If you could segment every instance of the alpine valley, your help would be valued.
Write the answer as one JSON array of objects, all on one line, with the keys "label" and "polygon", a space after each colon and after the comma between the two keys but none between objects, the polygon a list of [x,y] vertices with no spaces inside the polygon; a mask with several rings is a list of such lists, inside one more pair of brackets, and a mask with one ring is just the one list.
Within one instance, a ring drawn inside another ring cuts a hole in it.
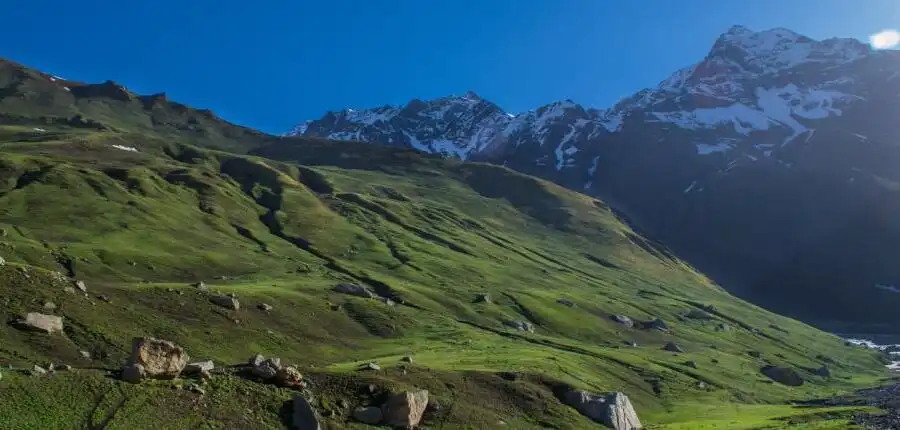
[{"label": "alpine valley", "polygon": [[655,87],[640,91],[607,109],[587,108],[569,100],[552,103],[525,113],[511,114],[473,93],[427,101],[414,100],[405,106],[331,112],[317,120],[304,122],[289,133],[408,147],[449,157],[500,164],[603,199],[646,236],[658,240],[736,294],[771,309],[835,331],[896,332],[900,318],[900,263],[900,168],[900,149],[895,138],[900,130],[900,51],[874,49],[854,39],[814,40],[782,28],[759,32],[737,25],[718,38],[705,58],[676,72]]},{"label": "alpine valley", "polygon": [[[813,41],[785,30],[754,33],[738,26],[718,39],[708,57],[607,110],[587,109],[566,100],[513,116],[474,94],[392,107],[332,113],[298,127],[291,136],[275,136],[228,122],[211,111],[176,103],[164,94],[142,95],[112,81],[87,84],[0,58],[0,398],[0,429],[455,429],[881,429],[898,422],[890,353],[843,338],[772,309],[820,324],[888,332],[895,326],[899,271],[894,265],[900,181],[892,106],[900,90],[900,57],[848,40]],[[723,286],[764,305],[758,306],[727,291]]]}]

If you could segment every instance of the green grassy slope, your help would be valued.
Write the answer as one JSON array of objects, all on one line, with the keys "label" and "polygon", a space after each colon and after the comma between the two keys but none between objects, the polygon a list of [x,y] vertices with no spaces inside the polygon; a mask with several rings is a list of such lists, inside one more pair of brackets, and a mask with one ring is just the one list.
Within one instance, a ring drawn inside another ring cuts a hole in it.
[{"label": "green grassy slope", "polygon": [[[847,346],[838,338],[739,301],[666,252],[630,231],[600,201],[500,167],[459,163],[363,145],[302,141],[300,146],[283,141],[256,151],[270,159],[205,150],[155,133],[76,129],[60,123],[36,127],[25,122],[0,127],[0,252],[9,264],[0,268],[0,312],[7,322],[52,300],[68,325],[64,335],[39,335],[0,325],[0,363],[20,368],[50,361],[76,365],[77,371],[46,378],[4,369],[0,385],[0,419],[12,428],[82,428],[88,422],[99,422],[108,407],[122,402],[108,428],[280,428],[290,392],[227,375],[216,376],[204,396],[176,388],[180,381],[131,386],[110,378],[107,371],[122,365],[134,336],[152,335],[181,343],[192,357],[233,365],[258,352],[301,365],[311,382],[317,408],[337,413],[326,421],[331,428],[356,428],[338,402],[364,403],[367,384],[388,388],[427,387],[442,406],[426,416],[433,428],[597,428],[554,395],[562,383],[598,392],[616,390],[629,394],[645,424],[652,428],[779,428],[795,421],[800,428],[845,428],[846,421],[821,421],[823,411],[791,408],[787,401],[818,397],[875,383],[885,375],[879,358],[868,350]],[[794,388],[772,383],[758,372],[767,362],[795,366],[808,383]],[[338,282],[361,282],[399,303],[392,306],[331,291]],[[189,283],[202,280],[221,293],[235,293],[243,305],[238,312],[220,309]],[[622,313],[640,322],[659,316],[669,324],[672,333],[623,327],[609,317]],[[88,298],[64,292],[66,281],[53,272],[88,281]],[[709,320],[686,318],[688,311],[714,306]],[[532,321],[534,334],[509,328],[510,320]],[[359,363],[380,362],[383,372],[356,372]],[[817,377],[811,371],[829,361],[833,377]],[[686,353],[676,354],[661,350],[668,341],[680,343]],[[263,301],[275,307],[268,314],[254,307]],[[483,292],[491,295],[490,304],[474,301]],[[405,355],[414,356],[413,365],[400,366]],[[502,377],[501,372],[516,372],[521,378]],[[847,415],[838,409],[828,417]],[[731,330],[716,331],[722,322]]]}]

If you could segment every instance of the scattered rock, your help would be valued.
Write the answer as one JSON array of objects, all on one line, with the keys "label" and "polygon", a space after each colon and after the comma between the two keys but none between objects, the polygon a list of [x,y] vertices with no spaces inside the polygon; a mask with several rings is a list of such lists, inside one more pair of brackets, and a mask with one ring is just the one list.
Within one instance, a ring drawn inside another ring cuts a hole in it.
[{"label": "scattered rock", "polygon": [[696,383],[696,387],[699,389],[705,389],[707,388],[707,384],[703,381],[697,381]]},{"label": "scattered rock", "polygon": [[381,368],[378,364],[373,362],[370,362],[365,364],[360,367],[360,370],[371,370],[376,371],[381,370]]},{"label": "scattered rock", "polygon": [[616,430],[634,430],[643,428],[633,406],[628,398],[624,393],[618,392],[607,393],[599,395],[582,391],[568,391],[565,396],[565,403],[573,407],[587,417],[595,421],[606,425]]},{"label": "scattered rock", "polygon": [[720,363],[719,362],[719,360],[715,358],[713,358],[712,360],[711,358],[711,363],[716,364]]},{"label": "scattered rock", "polygon": [[684,363],[684,365],[697,369],[698,367],[698,363],[695,361],[691,360]]},{"label": "scattered rock", "polygon": [[661,318],[655,318],[645,323],[644,322],[644,327],[648,329],[653,329],[664,332],[669,332],[669,327]]},{"label": "scattered rock", "polygon": [[638,347],[638,343],[635,341],[627,341],[624,343],[628,346],[633,347]]},{"label": "scattered rock", "polygon": [[258,309],[264,311],[264,312],[268,312],[272,310],[273,308],[274,307],[270,305],[265,303],[259,303],[257,306]]},{"label": "scattered rock", "polygon": [[762,353],[759,351],[751,350],[753,351],[748,351],[748,355],[749,355],[754,358],[756,358],[758,359],[762,357]]},{"label": "scattered rock", "polygon": [[411,356],[405,356],[401,358],[401,360],[402,362],[411,363],[413,362],[413,357]]},{"label": "scattered rock", "polygon": [[72,370],[72,366],[71,366],[67,364],[61,364],[57,366],[55,366],[54,370],[59,371],[68,371]]},{"label": "scattered rock", "polygon": [[793,369],[786,367],[768,365],[762,368],[761,371],[764,375],[775,381],[788,386],[799,386],[803,385],[804,381],[800,375]]},{"label": "scattered rock", "polygon": [[260,354],[256,354],[248,360],[248,364],[253,367],[257,367],[257,366],[261,365],[265,358],[264,356]]},{"label": "scattered rock", "polygon": [[63,322],[62,317],[51,315],[47,315],[39,313],[31,312],[26,314],[25,318],[17,321],[16,325],[21,328],[26,330],[42,332],[49,334],[63,331]]},{"label": "scattered rock", "polygon": [[96,297],[102,301],[107,303],[111,302],[111,300],[108,296],[104,295],[100,295]]},{"label": "scattered rock", "polygon": [[386,425],[396,428],[415,428],[420,422],[428,404],[429,394],[428,390],[420,390],[412,392],[407,391],[390,397],[382,407],[383,420]]},{"label": "scattered rock", "polygon": [[312,407],[306,398],[295,393],[292,397],[292,404],[293,408],[292,419],[293,430],[321,430],[321,426]]},{"label": "scattered rock", "polygon": [[68,286],[63,288],[63,291],[69,294],[74,294],[76,291],[74,287]]},{"label": "scattered rock", "polygon": [[76,288],[82,292],[85,293],[87,292],[87,288],[85,283],[84,282],[84,281],[79,280],[74,282],[75,288]]},{"label": "scattered rock", "polygon": [[195,287],[199,290],[204,292],[209,290],[207,285],[202,281],[201,281],[194,284],[192,285]]},{"label": "scattered rock", "polygon": [[575,303],[572,301],[568,299],[564,298],[560,298],[556,300],[557,303],[567,307],[571,308],[575,307]]},{"label": "scattered rock", "polygon": [[91,359],[91,355],[89,351],[83,350],[81,350],[80,353],[81,356],[86,359]]},{"label": "scattered rock", "polygon": [[257,365],[250,370],[252,374],[262,379],[267,380],[275,378],[282,366],[279,358],[275,357],[265,358]]},{"label": "scattered rock", "polygon": [[337,403],[340,408],[343,409],[348,409],[350,405],[349,406],[349,402],[345,399],[340,399]]},{"label": "scattered rock", "polygon": [[627,327],[633,327],[634,323],[632,319],[624,315],[612,315],[611,318],[614,321]]},{"label": "scattered rock", "polygon": [[366,298],[375,298],[376,294],[364,286],[356,284],[341,283],[334,286],[334,291],[340,293]]},{"label": "scattered rock", "polygon": [[288,387],[301,387],[305,386],[303,379],[303,375],[293,366],[285,366],[277,370],[275,377],[275,381],[279,386]]},{"label": "scattered rock", "polygon": [[383,414],[381,409],[377,407],[361,407],[355,409],[352,414],[354,419],[365,424],[374,425],[380,424],[383,418]]},{"label": "scattered rock", "polygon": [[507,321],[507,325],[521,331],[526,331],[532,333],[534,332],[534,328],[533,324],[527,321],[511,320],[512,321]]},{"label": "scattered rock", "polygon": [[714,319],[712,315],[702,310],[698,309],[693,309],[688,312],[685,315],[686,318],[700,320],[710,320]]},{"label": "scattered rock", "polygon": [[134,339],[132,353],[125,367],[141,366],[146,377],[164,379],[170,379],[179,376],[187,364],[189,357],[183,348],[169,341],[148,337]]},{"label": "scattered rock", "polygon": [[831,373],[830,370],[827,366],[823,366],[815,370],[814,374],[818,376],[825,377],[831,377]]},{"label": "scattered rock", "polygon": [[57,305],[54,303],[50,301],[46,301],[43,305],[44,310],[51,311],[53,311],[57,309]]},{"label": "scattered rock", "polygon": [[45,375],[48,371],[42,367],[38,365],[33,365],[33,366],[30,372],[32,376],[40,376]]},{"label": "scattered rock", "polygon": [[483,294],[478,294],[475,299],[475,303],[491,303],[491,299],[490,295],[486,293],[481,293]]},{"label": "scattered rock", "polygon": [[[6,262],[4,258],[2,257],[0,257],[0,266],[5,266],[6,264]],[[4,230],[3,230],[4,232],[6,231]],[[5,235],[6,234],[2,235],[5,236]]]},{"label": "scattered rock", "polygon": [[724,323],[721,323],[716,326],[716,331],[722,331],[726,332],[731,330],[731,327],[728,325]]},{"label": "scattered rock", "polygon": [[184,369],[184,372],[188,374],[198,374],[204,372],[211,372],[214,368],[214,362],[210,360],[205,361],[201,361],[187,364]]},{"label": "scattered rock", "polygon": [[146,373],[143,365],[139,364],[125,365],[121,370],[120,378],[126,382],[137,383],[141,382],[146,376]]},{"label": "scattered rock", "polygon": [[672,352],[683,353],[684,351],[679,345],[673,342],[668,342],[663,348],[664,350]]},{"label": "scattered rock", "polygon": [[198,385],[199,384],[193,383],[192,382],[185,385],[184,388],[185,389],[189,391],[197,393],[202,395],[206,394],[205,389]]},{"label": "scattered rock", "polygon": [[220,295],[215,295],[210,298],[210,301],[215,304],[222,307],[233,310],[240,310],[240,303],[236,298],[228,296]]}]

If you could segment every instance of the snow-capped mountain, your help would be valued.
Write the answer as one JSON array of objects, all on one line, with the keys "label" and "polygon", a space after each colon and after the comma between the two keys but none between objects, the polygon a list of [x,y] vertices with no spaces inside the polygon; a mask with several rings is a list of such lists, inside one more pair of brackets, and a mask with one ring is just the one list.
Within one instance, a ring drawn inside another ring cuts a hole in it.
[{"label": "snow-capped mountain", "polygon": [[[587,108],[567,99],[514,116],[472,93],[430,101],[415,100],[404,106],[334,112],[296,127],[293,134],[403,146],[462,159],[493,162],[604,198],[646,233],[664,241],[683,257],[736,292],[786,312],[821,321],[837,319],[850,311],[860,320],[877,319],[876,314],[892,312],[900,295],[873,286],[900,284],[900,267],[893,256],[900,246],[900,149],[894,137],[900,135],[900,51],[877,51],[854,39],[815,40],[782,28],[757,32],[736,25],[717,39],[704,59],[677,71],[653,88],[644,89],[606,109]],[[820,303],[805,313],[786,303],[811,297]],[[847,299],[846,289],[866,292]]]}]

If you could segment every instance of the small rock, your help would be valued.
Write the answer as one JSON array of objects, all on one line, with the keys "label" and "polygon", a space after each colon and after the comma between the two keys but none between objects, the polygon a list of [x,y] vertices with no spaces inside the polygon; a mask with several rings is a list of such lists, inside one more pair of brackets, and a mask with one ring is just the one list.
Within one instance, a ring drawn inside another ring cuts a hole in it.
[{"label": "small rock", "polygon": [[716,326],[716,331],[723,331],[725,332],[730,331],[731,327],[728,325],[724,323],[721,323]]},{"label": "small rock", "polygon": [[527,321],[511,320],[512,321],[507,321],[507,325],[521,331],[526,331],[530,333],[534,333],[534,328],[533,324]]},{"label": "small rock", "polygon": [[606,425],[616,430],[634,430],[643,428],[632,404],[625,394],[620,392],[615,392],[599,395],[582,391],[568,391],[565,396],[565,403],[573,407],[585,416],[595,421]]},{"label": "small rock", "polygon": [[428,405],[429,393],[427,390],[419,390],[413,392],[407,391],[390,397],[382,407],[382,411],[384,423],[388,426],[396,428],[413,428],[417,427]]},{"label": "small rock", "polygon": [[70,294],[74,294],[76,291],[74,287],[68,286],[66,287],[64,287],[63,291]]},{"label": "small rock", "polygon": [[713,316],[706,312],[702,310],[696,309],[692,309],[685,314],[685,318],[700,320],[712,320]]},{"label": "small rock", "polygon": [[659,330],[657,331],[669,332],[669,326],[661,318],[655,318],[645,323],[644,324],[645,328]]},{"label": "small rock", "polygon": [[815,375],[825,377],[830,377],[831,375],[830,369],[826,366],[823,366],[815,370]]},{"label": "small rock", "polygon": [[63,321],[61,317],[52,315],[48,315],[32,312],[26,314],[25,318],[17,321],[16,325],[23,329],[27,330],[43,332],[47,334],[51,334],[55,332],[59,332],[63,331]]},{"label": "small rock", "polygon": [[348,409],[349,407],[349,402],[345,399],[340,399],[337,403],[340,408],[343,409]]},{"label": "small rock", "polygon": [[80,353],[81,356],[86,359],[91,359],[91,353],[85,350],[81,350]]},{"label": "small rock", "polygon": [[271,357],[263,360],[260,364],[251,369],[252,374],[262,379],[267,380],[275,378],[279,371],[282,367],[279,358],[275,357]]},{"label": "small rock", "polygon": [[30,372],[32,376],[40,376],[45,375],[48,371],[42,367],[38,365],[33,365],[31,372]]},{"label": "small rock", "polygon": [[698,365],[696,361],[691,360],[684,363],[687,366],[696,369],[698,368]]},{"label": "small rock", "polygon": [[413,361],[413,357],[411,356],[405,356],[401,358],[401,361],[408,363],[412,363]]},{"label": "small rock", "polygon": [[638,343],[635,341],[626,341],[625,344],[631,347],[638,347]]},{"label": "small rock", "polygon": [[292,410],[293,408],[292,419],[293,429],[298,430],[320,430],[321,426],[312,407],[306,398],[297,394],[292,394]]},{"label": "small rock", "polygon": [[761,373],[773,380],[787,386],[799,386],[803,385],[804,381],[800,375],[793,369],[786,367],[768,365],[761,369]]},{"label": "small rock", "polygon": [[109,303],[111,300],[108,296],[104,295],[100,295],[96,297],[101,301]]},{"label": "small rock", "polygon": [[364,286],[356,284],[340,283],[342,284],[337,284],[334,288],[335,292],[352,295],[365,298],[375,298],[376,294]]},{"label": "small rock", "polygon": [[571,308],[575,307],[575,303],[572,301],[568,299],[564,298],[560,298],[556,300],[557,303],[567,307]]},{"label": "small rock", "polygon": [[208,361],[203,361],[190,363],[185,366],[184,372],[190,374],[195,374],[203,372],[211,372],[214,368],[214,362],[210,360],[206,360]]},{"label": "small rock", "polygon": [[143,380],[146,375],[144,367],[138,363],[133,364],[124,366],[121,371],[120,377],[123,381],[134,383],[138,383]]},{"label": "small rock", "polygon": [[268,312],[272,310],[273,308],[274,307],[270,305],[265,303],[259,303],[257,306],[258,309],[264,311],[264,312]]},{"label": "small rock", "polygon": [[48,311],[53,311],[57,309],[57,305],[54,303],[50,301],[46,301],[43,305],[43,308]]},{"label": "small rock", "polygon": [[627,327],[633,327],[634,324],[632,319],[624,315],[612,315],[611,318],[614,321]]},{"label": "small rock", "polygon": [[703,381],[697,381],[696,383],[696,387],[699,389],[705,389],[707,388],[707,384]]},{"label": "small rock", "polygon": [[751,351],[749,351],[748,354],[749,355],[754,358],[760,359],[762,356],[761,352],[753,350]]},{"label": "small rock", "polygon": [[67,364],[61,364],[57,366],[55,366],[55,370],[58,371],[70,371],[72,368],[73,367]]},{"label": "small rock", "polygon": [[685,352],[684,351],[680,346],[673,342],[668,342],[664,347],[663,349],[667,351],[681,353]]},{"label": "small rock", "polygon": [[182,347],[170,341],[148,337],[134,339],[132,353],[125,367],[133,367],[140,365],[146,377],[165,379],[170,379],[179,376],[189,361],[189,356]]},{"label": "small rock", "polygon": [[285,387],[301,387],[305,385],[302,374],[293,366],[284,366],[278,370],[275,376],[275,380],[278,385]]},{"label": "small rock", "polygon": [[202,281],[201,281],[194,284],[192,285],[195,287],[199,290],[205,292],[209,290],[208,286]]},{"label": "small rock", "polygon": [[86,293],[87,292],[87,288],[85,283],[83,282],[85,281],[77,280],[79,281],[75,281],[75,287],[82,292]]},{"label": "small rock", "polygon": [[376,371],[381,370],[381,367],[376,363],[370,362],[361,366],[361,370],[371,370]]},{"label": "small rock", "polygon": [[492,303],[490,295],[486,293],[481,293],[483,294],[478,294],[475,299],[476,304],[477,303]]},{"label": "small rock", "polygon": [[6,262],[4,258],[2,257],[0,257],[0,266],[5,266],[6,264]]},{"label": "small rock", "polygon": [[208,381],[212,379],[212,373],[209,371],[204,370],[199,372],[199,376],[202,381]]},{"label": "small rock", "polygon": [[202,387],[195,383],[189,383],[184,386],[186,390],[197,393],[201,395],[205,395],[206,394],[205,389],[202,388]]},{"label": "small rock", "polygon": [[257,367],[257,366],[261,365],[265,358],[264,356],[260,354],[256,354],[248,360],[248,364],[253,367]]},{"label": "small rock", "polygon": [[240,310],[240,303],[236,298],[228,296],[220,295],[216,295],[209,298],[212,303],[227,309],[236,310]]},{"label": "small rock", "polygon": [[361,407],[355,409],[352,414],[354,419],[365,424],[374,425],[380,424],[383,418],[383,414],[381,409],[377,407]]}]

